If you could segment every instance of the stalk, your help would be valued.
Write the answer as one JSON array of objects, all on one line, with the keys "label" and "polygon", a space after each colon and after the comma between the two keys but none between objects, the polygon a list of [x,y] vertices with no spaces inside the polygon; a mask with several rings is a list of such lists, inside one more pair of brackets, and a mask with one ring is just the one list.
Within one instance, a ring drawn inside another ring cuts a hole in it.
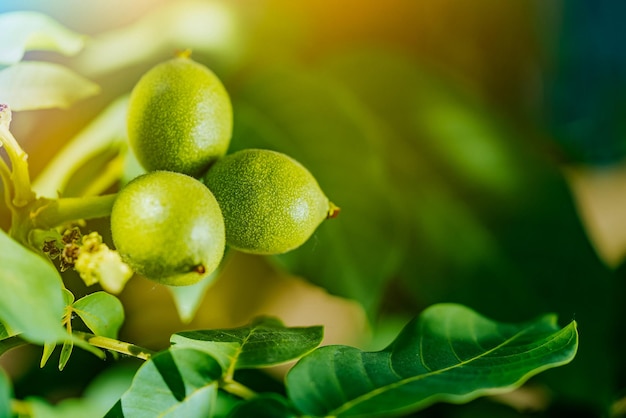
[{"label": "stalk", "polygon": [[220,386],[222,389],[242,399],[250,399],[256,396],[258,394],[246,386],[236,381],[232,380],[228,380],[223,382]]},{"label": "stalk", "polygon": [[138,358],[144,360],[148,360],[154,353],[153,351],[133,344],[105,337],[77,331],[74,331],[74,334],[83,339],[88,343],[96,347]]},{"label": "stalk", "polygon": [[13,192],[13,184],[11,180],[11,172],[4,160],[0,158],[0,176],[4,190],[4,197],[5,203],[9,209],[13,210],[12,198]]},{"label": "stalk", "polygon": [[50,200],[31,215],[32,223],[34,228],[43,229],[50,229],[71,222],[79,220],[100,218],[109,216],[117,194],[106,194],[108,195],[70,198],[62,198],[55,200]]},{"label": "stalk", "polygon": [[[91,158],[112,147],[122,151],[125,146],[125,119],[128,97],[124,96],[116,100],[85,128],[56,154],[34,181],[33,188],[38,195],[51,198],[57,196],[58,191],[64,190],[67,183],[73,173]],[[119,161],[115,161],[112,166],[107,168],[102,174],[104,178],[96,180],[104,187],[108,187],[112,183],[111,179],[117,179],[124,166]],[[93,193],[98,194],[104,189],[96,190],[92,189],[83,194]]]},{"label": "stalk", "polygon": [[30,178],[27,161],[28,157],[10,131],[9,128],[12,116],[9,107],[4,104],[0,104],[0,142],[5,148],[10,161],[12,171],[7,174],[8,168],[5,163],[1,170],[4,182],[7,182],[6,176],[9,174],[9,180],[14,186],[12,189],[13,195],[9,202],[9,206],[12,210],[23,207],[35,200],[35,195],[31,188]]}]

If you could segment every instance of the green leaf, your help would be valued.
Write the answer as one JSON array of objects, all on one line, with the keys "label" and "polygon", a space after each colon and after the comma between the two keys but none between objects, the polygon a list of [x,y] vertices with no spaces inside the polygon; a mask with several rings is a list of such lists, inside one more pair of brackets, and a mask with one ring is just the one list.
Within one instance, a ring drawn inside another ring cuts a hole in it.
[{"label": "green leaf", "polygon": [[215,359],[203,352],[188,348],[172,348],[157,354],[141,366],[134,378],[130,387],[121,398],[119,403],[111,410],[107,416],[124,416],[133,418],[175,416],[191,418],[209,417],[215,405],[218,387],[218,380],[222,374],[221,368]]},{"label": "green leaf", "polygon": [[101,417],[105,415],[129,387],[134,374],[136,370],[127,366],[113,366],[97,376],[89,384],[81,394],[81,398],[66,398],[52,404],[45,400],[37,397],[29,397],[25,400],[34,418],[70,418]]},{"label": "green leaf", "polygon": [[242,20],[230,3],[185,1],[182,2],[164,2],[162,7],[155,7],[131,24],[96,36],[77,58],[76,64],[82,72],[100,76],[123,71],[127,68],[149,65],[165,56],[171,56],[173,51],[178,48],[188,48],[194,51],[194,56],[201,54],[212,56],[212,66],[230,64],[239,59],[242,51],[241,38],[247,31],[241,29]]},{"label": "green leaf", "polygon": [[50,357],[53,353],[56,347],[56,342],[52,343],[46,343],[43,345],[42,356],[40,362],[40,368],[43,368],[47,363]]},{"label": "green leaf", "polygon": [[[73,341],[69,340],[65,340],[63,343],[59,364],[59,369],[62,370],[69,359],[73,346]],[[44,343],[40,365],[43,369],[56,347],[56,341]],[[65,309],[65,314],[63,320],[65,321],[67,317],[69,308],[75,300],[74,294],[64,287],[62,290]],[[67,338],[71,337],[68,333]]]},{"label": "green leaf", "polygon": [[64,369],[70,357],[73,350],[74,344],[73,340],[67,340],[63,343],[60,355],[58,368],[61,372]]},{"label": "green leaf", "polygon": [[13,393],[11,381],[5,371],[0,367],[0,418],[11,418],[13,415],[11,409],[11,400],[13,397]]},{"label": "green leaf", "polygon": [[8,104],[12,110],[17,111],[53,108],[67,108],[75,102],[96,95],[100,90],[99,86],[81,76],[69,69],[60,65],[51,63],[30,61],[16,64],[0,71],[0,103]]},{"label": "green leaf", "polygon": [[438,304],[426,309],[421,316],[410,322],[389,347],[377,352],[364,352],[348,346],[329,346],[318,349],[298,362],[287,375],[286,382],[289,397],[302,413],[315,416],[386,416],[420,410],[435,402],[465,403],[479,396],[512,390],[537,373],[570,362],[576,354],[578,339],[575,321],[560,330],[553,315],[547,315],[531,322],[520,324],[508,324],[494,322],[461,305],[451,304]]},{"label": "green leaf", "polygon": [[180,318],[183,323],[188,323],[192,321],[205,295],[206,291],[219,275],[220,269],[219,268],[199,282],[195,284],[187,286],[167,286],[172,295]]},{"label": "green leaf", "polygon": [[[67,331],[64,338],[59,360],[59,370],[62,371],[69,360],[75,344],[80,347],[103,359],[105,358],[104,352],[98,348],[93,346],[82,339],[77,337]],[[97,315],[101,315],[101,317],[94,318],[89,309],[81,311],[88,319],[89,323],[93,322],[105,329],[119,329],[120,324],[116,324],[115,314],[123,308],[117,306],[113,303],[108,303],[100,304],[100,311],[89,306]],[[72,292],[64,288],[62,290],[65,308],[65,315],[63,320],[66,321],[72,310],[77,311],[73,307],[75,298]],[[55,349],[58,341],[51,341],[44,344],[40,367],[44,367]],[[106,322],[111,318],[111,324],[107,323],[103,325],[98,322]],[[80,306],[87,304],[87,302],[83,302],[78,304]],[[123,319],[123,310],[122,312],[122,321]]]},{"label": "green leaf", "polygon": [[228,417],[229,413],[235,408],[235,406],[242,402],[241,398],[235,396],[230,393],[223,390],[219,390],[217,398],[215,407],[213,411],[213,418],[223,418]]},{"label": "green leaf", "polygon": [[3,340],[9,338],[18,334],[18,332],[16,332],[7,327],[4,323],[0,322],[0,340]]},{"label": "green leaf", "polygon": [[77,301],[73,305],[73,310],[83,321],[88,328],[96,335],[111,338],[117,338],[118,332],[124,321],[124,313],[123,306],[119,299],[112,295],[103,291],[99,291],[85,296]]},{"label": "green leaf", "polygon": [[180,332],[171,336],[171,343],[178,347],[189,347],[201,350],[213,356],[225,370],[230,370],[261,367],[279,364],[298,358],[312,350],[319,345],[323,337],[323,330],[322,326],[304,327],[285,327],[281,321],[275,318],[265,317],[254,320],[248,325],[239,328]]},{"label": "green leaf", "polygon": [[21,338],[17,336],[13,336],[8,338],[7,338],[0,341],[0,356],[1,356],[8,351],[14,348],[27,344],[27,342]]},{"label": "green leaf", "polygon": [[0,322],[0,340],[2,340],[6,339],[10,337],[15,334],[10,332],[2,322]]},{"label": "green leaf", "polygon": [[247,418],[251,417],[260,418],[296,418],[297,416],[291,408],[288,402],[284,397],[271,393],[269,394],[262,394],[237,405],[228,416],[228,418]]},{"label": "green leaf", "polygon": [[9,13],[0,14],[0,23],[4,36],[0,37],[0,65],[8,65],[17,63],[22,59],[26,51],[35,50],[42,50],[59,52],[66,55],[74,55],[82,49],[85,41],[85,37],[68,29],[52,18],[40,13],[28,11],[21,11]]},{"label": "green leaf", "polygon": [[65,288],[63,288],[63,296],[66,309],[70,307],[74,302],[75,301],[75,297],[73,293],[67,289]]},{"label": "green leaf", "polygon": [[[94,182],[100,182],[100,180],[94,180],[94,176],[106,175],[106,165],[99,161],[102,155],[109,157],[106,161],[110,161],[111,149],[118,150],[126,148],[126,119],[128,100],[128,96],[122,96],[115,100],[109,105],[93,120],[61,149],[52,158],[33,183],[33,190],[40,196],[51,198],[56,198],[60,193],[64,196],[78,196],[85,193]],[[92,175],[84,175],[80,181],[76,180],[76,172],[87,163],[99,167],[99,172]],[[80,188],[81,194],[68,193],[68,184],[79,182],[85,187]]]},{"label": "green leaf", "polygon": [[63,285],[60,275],[51,263],[27,249],[9,237],[4,231],[0,231],[0,263],[1,267],[0,272],[0,320],[13,330],[21,333],[23,338],[32,342],[42,344],[47,342],[62,341],[67,338],[67,334],[61,325],[61,321],[65,308],[63,292]]},{"label": "green leaf", "polygon": [[16,334],[19,334],[10,329],[4,324],[0,321],[0,356],[12,349],[26,344],[26,342]]}]

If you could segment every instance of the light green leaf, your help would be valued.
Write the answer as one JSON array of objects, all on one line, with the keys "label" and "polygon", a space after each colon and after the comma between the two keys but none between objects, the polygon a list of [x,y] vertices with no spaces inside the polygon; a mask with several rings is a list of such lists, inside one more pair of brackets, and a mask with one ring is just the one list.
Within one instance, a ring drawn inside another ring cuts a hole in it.
[{"label": "light green leaf", "polygon": [[0,367],[0,418],[11,418],[13,415],[11,409],[11,400],[13,397],[13,393],[11,381],[5,371]]},{"label": "light green leaf", "polygon": [[3,340],[9,338],[18,334],[19,333],[12,330],[6,325],[4,323],[0,322],[0,340]]},{"label": "light green leaf", "polygon": [[58,367],[61,372],[65,367],[65,366],[69,360],[70,357],[73,350],[74,345],[73,340],[66,340],[63,344],[60,355]]},{"label": "light green leaf", "polygon": [[83,321],[92,332],[96,335],[111,338],[117,338],[118,332],[124,321],[124,312],[122,303],[114,296],[108,293],[100,291],[85,296],[77,301],[73,305],[73,310]]},{"label": "light green leaf", "polygon": [[43,345],[42,356],[40,360],[40,367],[43,368],[47,363],[47,362],[54,351],[56,347],[56,342],[52,342],[54,343],[46,343]]},{"label": "light green leaf", "polygon": [[167,286],[172,295],[180,318],[182,322],[187,323],[192,321],[205,295],[206,291],[215,280],[219,274],[220,268],[219,268],[199,282],[195,284],[187,286]]},{"label": "light green leaf", "polygon": [[530,377],[544,370],[569,363],[575,356],[579,344],[575,321],[560,330],[553,315],[546,315],[534,321],[520,324],[507,324],[494,322],[461,305],[451,304],[439,304],[432,306],[407,325],[391,345],[379,352],[365,352],[348,346],[329,346],[318,349],[301,360],[287,375],[286,382],[289,398],[303,414],[315,416],[390,416],[420,410],[435,402],[464,403],[480,396],[508,391],[518,387]]},{"label": "light green leaf", "polygon": [[[59,368],[61,371],[64,367],[71,354],[71,351],[73,347],[73,342],[69,340],[64,340],[62,351],[59,363]],[[56,348],[56,343],[58,342],[54,341],[45,343],[43,347],[42,356],[40,362],[40,367],[43,368]],[[62,291],[65,308],[65,315],[68,315],[67,310],[72,303],[73,303],[75,298],[72,292],[65,288],[63,288]],[[70,345],[69,352],[68,351],[68,345]],[[66,336],[69,337],[69,334]]]},{"label": "light green leaf", "polygon": [[[128,96],[123,96],[115,100],[58,152],[52,158],[48,164],[41,172],[33,183],[33,190],[40,196],[51,198],[56,198],[59,193],[68,196],[66,188],[71,181],[77,182],[74,173],[86,164],[96,165],[100,170],[93,175],[103,176],[110,168],[103,164],[92,164],[104,155],[111,158],[112,150],[118,152],[126,147],[126,117],[128,101]],[[94,177],[86,176],[82,181],[90,185],[81,189],[82,195],[89,191],[88,188],[93,188]],[[103,190],[90,190],[98,194]],[[112,184],[105,184],[104,187],[110,187]],[[115,177],[117,182],[119,175]]]},{"label": "light green leaf", "polygon": [[203,352],[185,347],[184,349],[170,349],[159,353],[143,364],[137,372],[129,389],[123,395],[118,403],[106,416],[117,417],[123,416],[135,418],[170,417],[203,418],[212,416],[212,411],[215,405],[218,387],[218,380],[222,374],[221,366],[210,356]]},{"label": "light green leaf", "polygon": [[62,341],[67,338],[67,334],[61,325],[61,321],[65,308],[63,292],[63,285],[60,275],[51,263],[24,247],[9,237],[4,231],[0,231],[0,263],[1,267],[0,272],[0,320],[13,330],[21,332],[24,339],[32,342],[41,344],[54,341]]},{"label": "light green leaf", "polygon": [[8,104],[12,110],[16,111],[53,108],[67,108],[75,102],[97,94],[100,90],[99,86],[81,76],[69,69],[58,64],[30,61],[32,62],[22,62],[6,68],[0,71],[0,103]]},{"label": "light green leaf", "polygon": [[4,324],[0,322],[0,340],[3,340],[8,338],[15,334],[13,334],[6,328]]},{"label": "light green leaf", "polygon": [[74,303],[75,299],[75,297],[73,293],[67,289],[65,288],[63,288],[63,294],[65,306],[68,307]]},{"label": "light green leaf", "polygon": [[85,37],[68,29],[52,18],[41,13],[28,11],[15,12],[0,14],[0,26],[4,35],[0,39],[0,65],[8,65],[18,63],[23,57],[25,52],[31,50],[42,50],[59,52],[66,55],[74,55],[82,49],[85,41]]},{"label": "light green leaf", "polygon": [[285,327],[281,321],[275,318],[264,317],[253,321],[248,325],[239,328],[195,331],[186,331],[175,334],[171,337],[171,343],[178,347],[189,347],[201,350],[213,356],[225,370],[230,370],[268,366],[283,363],[298,358],[312,350],[319,345],[323,337],[323,330],[322,326],[304,327]]},{"label": "light green leaf", "polygon": [[190,48],[194,53],[209,54],[217,58],[212,61],[219,63],[231,62],[238,59],[242,51],[240,37],[246,32],[240,29],[241,20],[230,3],[221,2],[176,1],[168,3],[161,7],[154,8],[140,19],[127,26],[95,36],[81,55],[77,57],[76,64],[82,73],[97,75],[112,73],[127,67],[142,65],[159,58],[180,48]]}]

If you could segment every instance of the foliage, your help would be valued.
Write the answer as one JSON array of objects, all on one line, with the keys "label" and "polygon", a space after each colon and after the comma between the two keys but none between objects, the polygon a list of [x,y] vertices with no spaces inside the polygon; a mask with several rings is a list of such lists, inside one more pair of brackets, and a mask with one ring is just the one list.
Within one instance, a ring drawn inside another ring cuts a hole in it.
[{"label": "foliage", "polygon": [[[555,401],[606,412],[617,392],[612,385],[619,372],[619,355],[612,350],[618,301],[605,296],[615,294],[614,274],[597,257],[585,233],[562,175],[543,155],[539,157],[527,138],[536,134],[518,131],[489,105],[404,54],[371,48],[324,58],[308,68],[293,60],[268,60],[239,46],[255,41],[221,27],[187,32],[181,22],[199,16],[229,22],[242,33],[245,18],[232,8],[182,1],[118,32],[84,43],[84,38],[44,15],[28,12],[0,14],[0,27],[10,27],[15,36],[0,43],[0,105],[0,139],[9,161],[0,160],[0,174],[11,226],[0,234],[0,355],[9,356],[16,347],[42,346],[41,368],[54,358],[54,366],[66,373],[81,350],[122,364],[132,357],[133,367],[95,383],[80,397],[55,404],[42,395],[21,396],[18,384],[0,369],[0,417],[14,415],[40,417],[83,416],[132,417],[173,416],[198,417],[401,416],[447,404],[464,404],[470,416],[476,400],[525,388],[528,381],[549,388]],[[326,194],[342,207],[341,216],[320,226],[313,236],[297,250],[264,258],[276,270],[301,277],[341,297],[357,301],[366,311],[376,341],[386,348],[324,344],[322,326],[288,326],[276,317],[259,317],[240,327],[188,329],[206,295],[221,278],[228,256],[216,271],[192,287],[166,287],[175,301],[183,328],[171,334],[168,345],[152,350],[119,338],[126,317],[116,249],[108,247],[109,217],[117,190],[144,172],[127,145],[125,125],[129,84],[108,85],[117,75],[147,70],[163,58],[158,48],[173,46],[182,49],[193,45],[198,61],[213,63],[233,101],[234,121],[230,153],[247,148],[272,149],[289,155],[308,167]],[[104,97],[97,116],[56,155],[31,184],[26,155],[10,129],[11,111],[69,107],[99,93]],[[121,38],[130,49],[156,28],[166,32],[159,42],[133,55],[118,52]],[[73,254],[88,253],[91,240],[79,231],[93,228],[103,248],[93,263],[78,263]],[[32,50],[72,56],[84,49],[84,54],[56,63],[28,59]],[[281,364],[287,375],[268,379],[267,369]],[[74,72],[76,68],[103,81],[102,87]],[[561,325],[556,318],[577,318]],[[585,341],[578,348],[578,327]],[[392,320],[406,325],[399,331]]]},{"label": "foliage", "polygon": [[517,325],[498,324],[484,318],[462,306],[441,304],[431,306],[417,319],[408,324],[393,342],[382,351],[370,353],[343,346],[329,346],[318,349],[314,354],[304,357],[287,375],[287,391],[298,409],[311,416],[388,416],[393,413],[418,410],[435,401],[465,402],[478,396],[517,386],[541,369],[569,362],[575,352],[577,335],[574,322],[560,330],[554,316],[545,316],[532,323]]},{"label": "foliage", "polygon": [[10,238],[5,232],[0,231],[0,241],[3,249],[0,260],[8,268],[3,268],[2,275],[3,291],[0,296],[1,315],[2,321],[13,333],[21,333],[25,339],[38,343],[63,340],[66,336],[59,321],[63,314],[65,305],[63,300],[62,283],[60,276],[55,268],[43,259],[30,251]]}]

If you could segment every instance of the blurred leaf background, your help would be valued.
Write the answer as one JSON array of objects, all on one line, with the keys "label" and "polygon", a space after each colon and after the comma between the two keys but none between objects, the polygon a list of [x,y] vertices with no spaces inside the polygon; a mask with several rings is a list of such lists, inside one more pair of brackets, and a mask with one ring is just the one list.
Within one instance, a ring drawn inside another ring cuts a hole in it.
[{"label": "blurred leaf background", "polygon": [[[437,405],[417,416],[458,417],[489,416],[620,416],[619,401],[626,387],[623,355],[623,257],[626,246],[626,184],[623,92],[626,87],[626,46],[620,31],[626,8],[621,2],[572,0],[565,2],[475,0],[307,1],[268,0],[208,1],[3,1],[0,11],[35,10],[48,14],[75,31],[90,36],[83,52],[71,58],[33,52],[26,57],[60,62],[100,85],[102,93],[68,109],[16,113],[12,129],[30,156],[31,167],[35,176],[59,149],[113,101],[128,92],[143,73],[178,49],[192,48],[194,58],[212,68],[223,81],[233,100],[235,123],[231,151],[248,147],[270,148],[290,154],[309,168],[331,199],[342,207],[341,217],[324,223],[311,240],[297,251],[270,259],[233,254],[191,324],[180,324],[167,291],[135,278],[122,295],[127,321],[122,332],[127,340],[157,347],[182,328],[240,325],[257,313],[281,315],[287,324],[325,324],[327,341],[381,348],[402,323],[436,302],[459,302],[499,321],[523,321],[555,311],[564,323],[574,318],[580,325],[580,352],[572,364],[534,378],[517,396],[477,401],[465,406]],[[61,381],[72,382],[72,362],[80,375],[81,361],[90,364],[95,360],[75,358],[61,375],[49,370],[13,372],[22,377],[16,395],[44,394]],[[67,392],[80,393],[87,377]],[[2,207],[2,227],[8,225],[8,215]],[[518,402],[519,397],[531,393],[530,400]],[[94,374],[105,366],[95,363]]]}]

